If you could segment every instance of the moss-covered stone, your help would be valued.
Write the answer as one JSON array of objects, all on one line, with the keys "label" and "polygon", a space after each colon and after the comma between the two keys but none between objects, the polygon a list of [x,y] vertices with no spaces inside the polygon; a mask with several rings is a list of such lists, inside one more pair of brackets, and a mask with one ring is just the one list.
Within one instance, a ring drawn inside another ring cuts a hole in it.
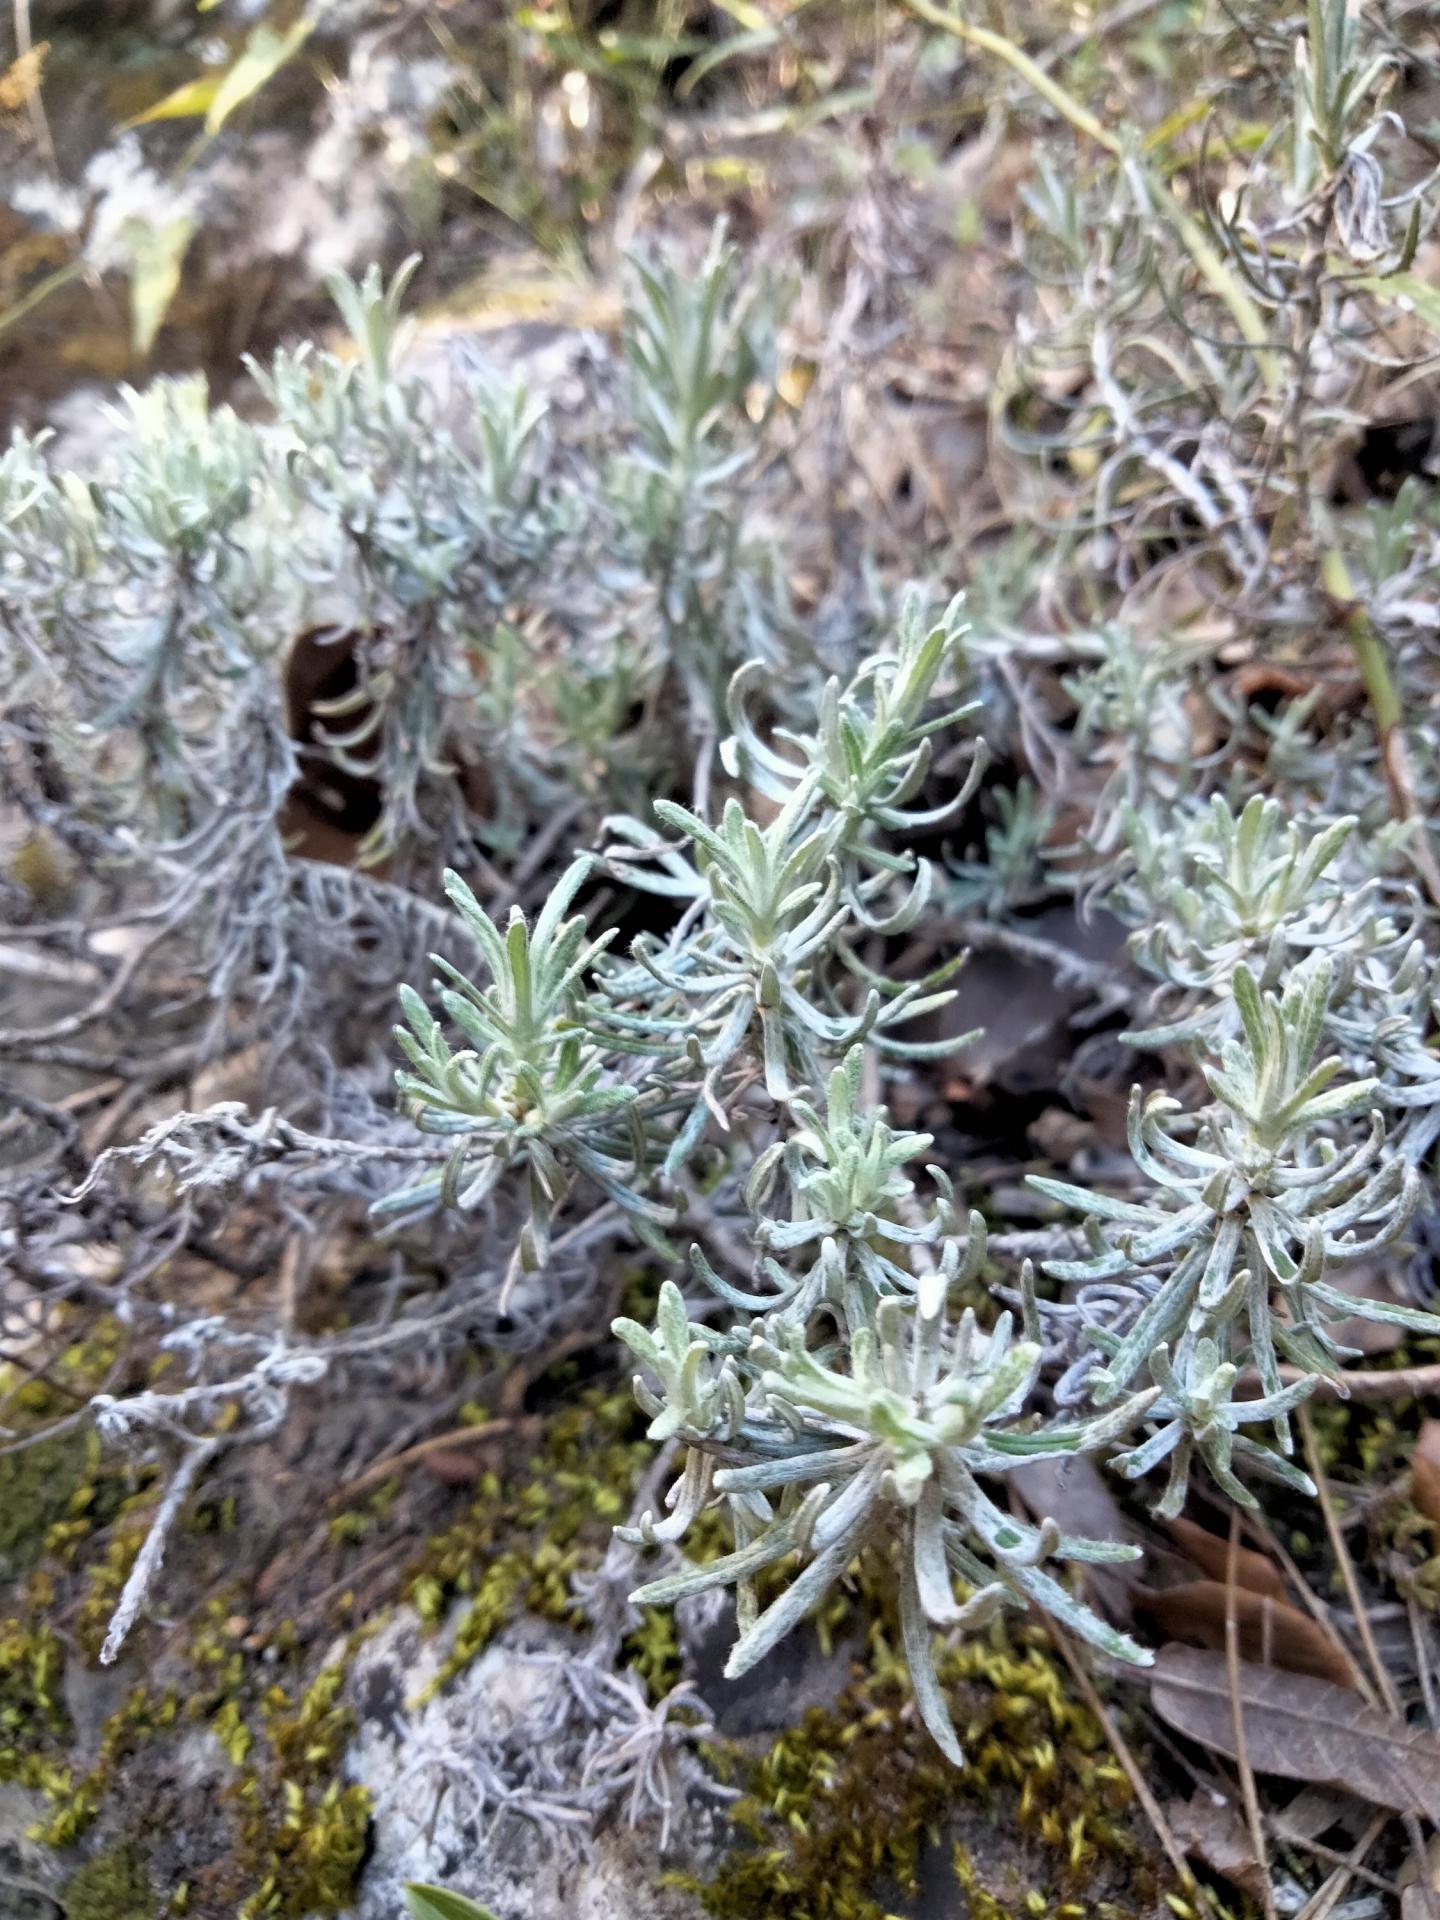
[{"label": "moss-covered stone", "polygon": [[31,1571],[47,1553],[63,1556],[113,1513],[121,1493],[122,1474],[103,1463],[99,1438],[89,1426],[70,1424],[77,1407],[105,1381],[117,1358],[120,1329],[104,1319],[84,1337],[59,1349],[48,1364],[46,1377],[29,1378],[14,1366],[0,1366],[0,1424],[18,1433],[27,1443],[0,1453],[0,1581],[16,1580]]},{"label": "moss-covered stone", "polygon": [[[832,1605],[826,1625],[831,1636],[868,1622],[865,1654],[855,1681],[832,1707],[814,1707],[757,1757],[732,1747],[716,1758],[739,1772],[747,1791],[730,1809],[737,1843],[713,1877],[679,1879],[717,1920],[880,1920],[917,1896],[943,1856],[972,1916],[1011,1920],[1036,1911],[1085,1920],[1110,1912],[1153,1911],[1164,1880],[1162,1865],[1130,1816],[1131,1790],[1092,1712],[1077,1698],[1044,1630],[1023,1625],[963,1641],[939,1655],[939,1678],[953,1702],[967,1764],[958,1774],[942,1756],[916,1717],[883,1564],[861,1567],[857,1595]],[[979,1846],[949,1837],[957,1828],[1005,1835],[1003,1871],[981,1860]]]},{"label": "moss-covered stone", "polygon": [[0,1457],[0,1578],[13,1579],[33,1570],[45,1552],[53,1531],[84,1517],[79,1508],[98,1461],[98,1442],[94,1435],[73,1428]]},{"label": "moss-covered stone", "polygon": [[[572,1590],[573,1575],[602,1558],[614,1523],[624,1515],[633,1488],[654,1454],[629,1390],[589,1389],[547,1418],[537,1450],[516,1468],[482,1474],[469,1513],[428,1543],[411,1579],[408,1596],[426,1622],[438,1626],[457,1597],[467,1601],[450,1650],[435,1683],[438,1688],[469,1664],[507,1623],[525,1611],[563,1625],[583,1624]],[[659,1672],[664,1663],[652,1649],[651,1665]]]},{"label": "moss-covered stone", "polygon": [[278,1685],[268,1690],[261,1704],[259,1739],[233,1793],[241,1820],[236,1864],[247,1891],[239,1910],[239,1920],[262,1920],[262,1916],[282,1916],[286,1920],[341,1912],[346,1909],[367,1844],[371,1800],[363,1788],[344,1783],[341,1765],[355,1726],[352,1714],[338,1703],[345,1673],[339,1664],[325,1668],[297,1698]]},{"label": "moss-covered stone", "polygon": [[155,1920],[159,1910],[144,1861],[134,1844],[122,1841],[96,1855],[77,1870],[64,1885],[59,1898],[67,1920]]},{"label": "moss-covered stone", "polygon": [[0,1619],[0,1782],[11,1782],[42,1791],[60,1791],[68,1782],[68,1771],[63,1764],[64,1743],[70,1729],[61,1694],[65,1652],[56,1635],[27,1609],[26,1617]]}]

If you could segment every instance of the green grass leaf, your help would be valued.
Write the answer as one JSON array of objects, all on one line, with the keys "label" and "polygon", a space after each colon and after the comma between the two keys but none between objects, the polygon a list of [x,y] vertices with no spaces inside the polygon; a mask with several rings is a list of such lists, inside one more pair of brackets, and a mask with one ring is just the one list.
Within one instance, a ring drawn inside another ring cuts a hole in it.
[{"label": "green grass leaf", "polygon": [[194,221],[184,213],[166,222],[152,222],[136,216],[126,223],[125,234],[131,257],[131,309],[133,342],[137,354],[148,355],[179,286],[184,257],[194,232]]},{"label": "green grass leaf", "polygon": [[411,1882],[405,1889],[405,1902],[413,1920],[497,1920],[492,1911],[465,1897],[438,1887]]}]

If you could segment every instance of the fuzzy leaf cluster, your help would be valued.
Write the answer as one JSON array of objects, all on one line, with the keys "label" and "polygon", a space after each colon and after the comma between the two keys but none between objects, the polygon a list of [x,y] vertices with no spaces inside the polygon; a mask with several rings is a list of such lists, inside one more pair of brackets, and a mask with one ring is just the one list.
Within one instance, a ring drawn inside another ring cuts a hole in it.
[{"label": "fuzzy leaf cluster", "polygon": [[[1351,1314],[1430,1332],[1440,1331],[1433,1314],[1348,1293],[1329,1275],[1390,1245],[1402,1234],[1418,1202],[1420,1177],[1386,1141],[1375,1078],[1350,1079],[1336,1054],[1317,1060],[1336,977],[1329,956],[1318,952],[1292,972],[1281,995],[1262,991],[1244,963],[1237,965],[1227,991],[1239,1033],[1200,1060],[1211,1102],[1192,1114],[1169,1094],[1131,1095],[1127,1140],[1144,1197],[1121,1198],[1035,1175],[1033,1187],[1087,1217],[1091,1251],[1084,1259],[1047,1262],[1047,1272],[1068,1284],[1127,1281],[1141,1302],[1128,1327],[1094,1326],[1087,1331],[1104,1358],[1091,1375],[1092,1397],[1103,1406],[1148,1373],[1162,1395],[1154,1413],[1164,1424],[1122,1462],[1125,1471],[1142,1475],[1169,1457],[1172,1471],[1159,1510],[1179,1512],[1191,1456],[1198,1452],[1224,1490],[1247,1506],[1256,1501],[1232,1471],[1236,1455],[1264,1474],[1308,1490],[1310,1482],[1290,1465],[1289,1411],[1348,1356],[1328,1329]],[[1278,1453],[1237,1432],[1241,1425],[1271,1421]],[[1232,1392],[1244,1367],[1258,1374],[1261,1397],[1237,1400]],[[1288,1386],[1279,1372],[1282,1357],[1300,1372]]]}]

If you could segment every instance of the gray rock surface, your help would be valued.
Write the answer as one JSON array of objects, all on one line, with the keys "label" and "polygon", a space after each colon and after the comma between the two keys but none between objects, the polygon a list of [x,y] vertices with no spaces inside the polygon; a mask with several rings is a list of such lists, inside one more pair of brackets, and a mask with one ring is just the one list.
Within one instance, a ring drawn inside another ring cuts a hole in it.
[{"label": "gray rock surface", "polygon": [[715,1807],[702,1792],[687,1795],[672,1825],[670,1854],[660,1860],[656,1818],[631,1828],[623,1806],[606,1810],[583,1785],[572,1681],[579,1654],[568,1636],[542,1623],[527,1620],[508,1630],[441,1693],[421,1701],[442,1660],[449,1636],[426,1636],[414,1614],[399,1611],[350,1662],[346,1694],[360,1722],[346,1770],[376,1801],[372,1854],[361,1880],[355,1920],[398,1920],[406,1881],[435,1882],[484,1903],[502,1920],[698,1920],[701,1909],[692,1897],[657,1885],[662,1868],[696,1866],[714,1849]]}]

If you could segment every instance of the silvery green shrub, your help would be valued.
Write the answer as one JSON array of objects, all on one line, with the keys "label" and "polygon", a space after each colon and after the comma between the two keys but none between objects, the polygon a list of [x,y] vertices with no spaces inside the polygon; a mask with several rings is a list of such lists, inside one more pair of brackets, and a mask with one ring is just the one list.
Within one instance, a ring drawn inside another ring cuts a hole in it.
[{"label": "silvery green shrub", "polygon": [[[1157,1510],[1176,1513],[1197,1465],[1242,1502],[1255,1479],[1308,1488],[1290,1457],[1289,1413],[1347,1358],[1333,1329],[1356,1310],[1433,1333],[1432,1315],[1351,1296],[1346,1270],[1396,1243],[1424,1195],[1440,1114],[1432,927],[1391,859],[1404,836],[1370,835],[1317,788],[1302,726],[1283,745],[1308,782],[1304,808],[1195,763],[1185,744],[1195,662],[1115,624],[1067,653],[1073,764],[1091,807],[1069,871],[1124,921],[1157,994],[1127,1038],[1168,1053],[1176,1088],[1134,1097],[1126,1169],[1035,1186],[1087,1245],[1043,1262],[1063,1297],[1041,1303],[1022,1269],[1019,1325],[992,1300],[1010,1277],[927,1132],[891,1122],[885,1080],[962,1045],[963,951],[934,902],[1004,924],[1064,796],[1014,785],[986,869],[934,878],[985,766],[960,603],[918,585],[827,670],[788,608],[763,511],[779,301],[717,240],[695,276],[662,262],[636,268],[619,375],[593,434],[567,439],[523,384],[474,373],[460,420],[404,366],[401,277],[335,283],[349,347],[287,351],[258,373],[265,418],[214,409],[193,381],[130,395],[103,475],[54,474],[41,443],[17,439],[0,460],[0,746],[19,809],[76,859],[83,912],[110,934],[84,1005],[6,1036],[43,1149],[2,1231],[15,1273],[42,1299],[86,1285],[88,1247],[119,1249],[108,1296],[187,1358],[192,1383],[104,1403],[107,1436],[161,1435],[185,1449],[164,1524],[215,1449],[218,1405],[270,1432],[292,1384],[475,1324],[544,1344],[612,1237],[638,1244],[663,1275],[653,1326],[617,1319],[654,1441],[680,1455],[663,1513],[640,1516],[627,1538],[667,1557],[639,1592],[652,1602],[733,1587],[739,1673],[771,1651],[864,1553],[894,1556],[905,1647],[923,1720],[952,1759],[960,1753],[931,1660],[931,1638],[1031,1604],[1117,1658],[1145,1658],[1060,1577],[1114,1549],[1009,1516],[1003,1479],[1023,1462],[1096,1453],[1136,1480],[1164,1470]],[[176,1247],[206,1244],[268,1191],[282,1232],[372,1217],[415,1300],[437,1275],[435,1312],[300,1348],[208,1318],[175,1327],[144,1287]],[[335,772],[374,784],[378,805],[351,870],[298,860],[279,823],[300,759],[281,685],[289,641],[320,625],[346,650],[354,684],[320,704],[313,747]],[[188,1077],[226,1049],[257,1056],[258,1117],[237,1101],[161,1119],[79,1176],[73,1125],[29,1089],[38,1074]],[[691,1523],[713,1505],[729,1534],[718,1560],[676,1567]],[[394,1098],[372,1024],[402,981]],[[1084,1349],[1062,1397],[1045,1339],[1060,1320]],[[72,921],[32,919],[37,952],[74,961]],[[975,651],[989,671],[1019,645],[1010,631]],[[137,1168],[161,1190],[149,1213],[135,1199]],[[674,1278],[691,1235],[689,1298]]]}]

